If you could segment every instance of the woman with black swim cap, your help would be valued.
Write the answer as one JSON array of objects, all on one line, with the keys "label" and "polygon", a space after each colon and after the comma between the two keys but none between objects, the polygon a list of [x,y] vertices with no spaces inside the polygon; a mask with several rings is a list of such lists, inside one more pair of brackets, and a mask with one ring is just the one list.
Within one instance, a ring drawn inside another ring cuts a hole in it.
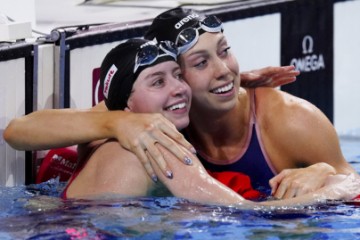
[{"label": "woman with black swim cap", "polygon": [[304,100],[273,88],[259,88],[251,89],[240,87],[241,80],[239,70],[239,65],[224,34],[223,23],[216,16],[208,16],[190,9],[176,8],[160,14],[154,20],[144,38],[174,41],[179,51],[179,60],[186,82],[190,85],[193,95],[193,100],[190,112],[190,125],[183,132],[196,149],[199,157],[207,170],[213,172],[240,172],[249,176],[255,188],[271,194],[278,198],[290,198],[314,191],[324,186],[327,176],[337,174],[358,174],[345,159],[340,148],[336,132],[332,124],[317,107]]}]

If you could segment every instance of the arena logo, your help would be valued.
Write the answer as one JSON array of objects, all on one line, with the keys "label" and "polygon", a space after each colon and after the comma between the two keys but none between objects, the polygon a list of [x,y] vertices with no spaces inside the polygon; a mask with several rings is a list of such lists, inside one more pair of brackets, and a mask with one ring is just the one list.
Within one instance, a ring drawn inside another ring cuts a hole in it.
[{"label": "arena logo", "polygon": [[302,42],[302,47],[303,51],[302,52],[304,56],[300,58],[293,58],[290,63],[290,65],[294,65],[298,71],[303,72],[310,72],[317,71],[323,69],[325,69],[325,65],[324,58],[322,54],[317,54],[313,53],[314,43],[314,41],[312,37],[308,35],[305,35]]},{"label": "arena logo", "polygon": [[182,27],[183,25],[191,20],[196,18],[200,16],[199,15],[195,13],[192,14],[185,17],[175,24],[175,29],[178,29]]}]

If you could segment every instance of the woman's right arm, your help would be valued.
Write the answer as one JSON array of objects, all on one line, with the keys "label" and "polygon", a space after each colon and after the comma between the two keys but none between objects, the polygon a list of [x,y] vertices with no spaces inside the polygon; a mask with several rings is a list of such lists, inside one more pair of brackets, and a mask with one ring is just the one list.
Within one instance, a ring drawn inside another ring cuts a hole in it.
[{"label": "woman's right arm", "polygon": [[102,127],[105,121],[102,117],[107,109],[100,105],[90,110],[58,109],[48,109],[40,110],[18,118],[11,120],[4,132],[4,138],[9,145],[15,149],[20,150],[41,150],[69,146],[106,138],[110,136],[105,130],[107,129]]},{"label": "woman's right arm", "polygon": [[171,171],[157,147],[157,144],[165,147],[176,156],[182,162],[192,157],[185,154],[179,146],[179,145],[191,150],[194,148],[185,139],[182,134],[177,131],[174,125],[160,114],[141,114],[122,111],[108,111],[104,103],[100,104],[88,110],[62,109],[54,109],[40,110],[12,120],[4,131],[4,138],[9,145],[18,150],[41,150],[75,145],[90,142],[97,140],[112,138],[117,139],[121,146],[135,154],[141,161],[150,176],[155,175],[146,155],[147,152],[154,158],[159,166],[165,174],[169,171]]}]

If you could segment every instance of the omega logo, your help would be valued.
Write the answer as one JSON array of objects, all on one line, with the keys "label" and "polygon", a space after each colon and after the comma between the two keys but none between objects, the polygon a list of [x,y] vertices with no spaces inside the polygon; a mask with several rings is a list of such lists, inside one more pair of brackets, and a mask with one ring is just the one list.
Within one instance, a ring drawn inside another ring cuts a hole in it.
[{"label": "omega logo", "polygon": [[311,36],[307,35],[303,38],[302,44],[303,52],[303,54],[308,54],[309,52],[309,54],[313,52],[313,38]]},{"label": "omega logo", "polygon": [[290,63],[290,65],[294,65],[298,71],[303,72],[310,72],[317,71],[321,69],[325,69],[325,65],[324,58],[322,54],[317,54],[313,53],[314,41],[312,37],[313,36],[307,35],[303,37],[302,46],[302,52],[304,56],[299,58],[293,58]]}]

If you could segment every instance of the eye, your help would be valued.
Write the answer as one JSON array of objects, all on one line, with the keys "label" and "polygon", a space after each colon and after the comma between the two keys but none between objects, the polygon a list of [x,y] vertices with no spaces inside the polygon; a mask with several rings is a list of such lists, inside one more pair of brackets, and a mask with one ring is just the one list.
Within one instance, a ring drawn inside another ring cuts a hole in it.
[{"label": "eye", "polygon": [[229,46],[228,46],[224,48],[220,51],[220,56],[225,57],[229,55],[231,53],[229,51],[231,47]]},{"label": "eye", "polygon": [[180,72],[178,72],[174,74],[176,79],[177,79],[181,81],[185,80],[183,78],[183,74]]},{"label": "eye", "polygon": [[157,78],[159,79],[155,79],[154,82],[153,80],[151,86],[156,87],[162,87],[163,86],[165,82],[163,78]]},{"label": "eye", "polygon": [[205,60],[203,60],[200,62],[194,65],[195,68],[201,69],[205,67],[206,67],[207,63],[207,60],[203,59]]}]

